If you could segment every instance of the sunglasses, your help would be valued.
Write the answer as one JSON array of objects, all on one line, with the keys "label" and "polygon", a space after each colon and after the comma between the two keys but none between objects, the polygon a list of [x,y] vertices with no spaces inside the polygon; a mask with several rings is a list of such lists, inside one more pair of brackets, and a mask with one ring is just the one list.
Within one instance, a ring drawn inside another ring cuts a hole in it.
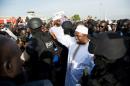
[{"label": "sunglasses", "polygon": [[99,27],[104,28],[106,26],[101,26]]}]

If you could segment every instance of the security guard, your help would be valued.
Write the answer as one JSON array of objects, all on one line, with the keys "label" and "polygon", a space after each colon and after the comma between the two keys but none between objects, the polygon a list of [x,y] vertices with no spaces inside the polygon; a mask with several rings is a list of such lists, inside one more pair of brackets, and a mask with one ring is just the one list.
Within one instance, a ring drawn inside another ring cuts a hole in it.
[{"label": "security guard", "polygon": [[129,56],[126,54],[127,50],[124,40],[120,35],[120,34],[112,32],[107,32],[103,33],[96,34],[91,38],[91,42],[93,46],[93,47],[90,52],[95,54],[95,60],[94,58],[95,66],[92,71],[90,76],[88,76],[84,82],[87,82],[87,85],[81,85],[84,86],[129,86],[130,84],[129,79],[130,81],[130,73],[129,75],[130,67],[130,63]]},{"label": "security guard", "polygon": [[43,23],[41,19],[39,18],[33,18],[28,21],[27,25],[31,30],[32,37],[30,41],[29,41],[27,46],[26,49],[27,55],[28,53],[30,57],[28,61],[25,61],[27,70],[28,70],[29,78],[31,80],[47,79],[51,79],[52,64],[52,60],[54,49],[54,44],[52,40],[51,35],[45,30],[46,31],[42,31],[43,27]]}]

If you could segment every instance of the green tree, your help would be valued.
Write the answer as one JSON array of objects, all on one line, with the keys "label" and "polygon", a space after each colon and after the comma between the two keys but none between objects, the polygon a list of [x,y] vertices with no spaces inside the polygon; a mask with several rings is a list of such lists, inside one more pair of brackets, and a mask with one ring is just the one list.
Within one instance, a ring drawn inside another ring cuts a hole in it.
[{"label": "green tree", "polygon": [[72,16],[72,20],[75,21],[79,21],[80,19],[80,18],[79,14],[76,14]]}]

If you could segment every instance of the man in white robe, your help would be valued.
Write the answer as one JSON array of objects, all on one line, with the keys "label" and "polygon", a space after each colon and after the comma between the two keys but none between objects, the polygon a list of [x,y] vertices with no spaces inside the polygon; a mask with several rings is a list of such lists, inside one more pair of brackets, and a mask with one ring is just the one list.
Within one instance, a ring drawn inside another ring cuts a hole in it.
[{"label": "man in white robe", "polygon": [[73,86],[80,85],[79,81],[81,78],[83,74],[83,70],[86,69],[88,70],[88,74],[90,74],[92,69],[93,69],[94,65],[93,58],[93,54],[90,54],[88,51],[89,40],[87,36],[88,34],[88,28],[83,25],[78,25],[75,32],[75,37],[72,37],[68,35],[65,35],[63,32],[61,36],[60,34],[62,33],[58,34],[55,30],[55,32],[50,32],[53,33],[54,33],[55,36],[59,42],[66,46],[69,50],[68,56],[67,69],[65,82],[65,86]]}]

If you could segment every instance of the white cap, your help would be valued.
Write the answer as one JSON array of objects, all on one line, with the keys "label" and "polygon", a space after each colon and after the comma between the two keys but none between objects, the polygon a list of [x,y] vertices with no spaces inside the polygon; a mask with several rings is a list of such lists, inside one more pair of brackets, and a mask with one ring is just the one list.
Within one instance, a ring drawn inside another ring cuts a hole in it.
[{"label": "white cap", "polygon": [[78,32],[85,34],[88,34],[88,28],[83,25],[78,25],[75,31]]},{"label": "white cap", "polygon": [[53,21],[63,18],[60,16],[54,16]]}]

